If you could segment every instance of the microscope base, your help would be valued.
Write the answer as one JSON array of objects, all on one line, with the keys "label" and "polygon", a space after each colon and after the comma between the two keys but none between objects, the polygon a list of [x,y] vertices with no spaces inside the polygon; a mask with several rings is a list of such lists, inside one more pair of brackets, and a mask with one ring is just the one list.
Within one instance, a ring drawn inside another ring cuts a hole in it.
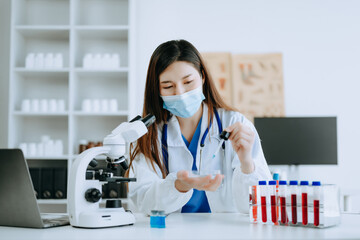
[{"label": "microscope base", "polygon": [[71,223],[71,225],[75,227],[88,228],[96,228],[113,227],[117,226],[130,225],[135,223],[135,218],[133,214],[129,212],[127,212],[122,208],[117,209],[99,209],[95,211],[91,211],[81,212],[79,216],[79,223]]}]

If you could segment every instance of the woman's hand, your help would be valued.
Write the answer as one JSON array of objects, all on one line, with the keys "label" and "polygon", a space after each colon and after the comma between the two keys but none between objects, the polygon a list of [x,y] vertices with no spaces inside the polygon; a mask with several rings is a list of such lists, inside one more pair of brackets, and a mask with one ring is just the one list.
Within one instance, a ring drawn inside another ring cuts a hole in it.
[{"label": "woman's hand", "polygon": [[186,192],[194,188],[194,189],[208,191],[216,191],[218,187],[219,187],[224,176],[220,174],[217,174],[212,180],[211,175],[209,175],[202,177],[189,177],[189,175],[188,171],[183,170],[178,172],[177,173],[177,180],[175,180],[175,188],[180,192]]},{"label": "woman's hand", "polygon": [[255,137],[255,135],[251,128],[239,122],[237,122],[230,126],[229,126],[225,129],[224,130],[231,133],[229,139],[231,141],[233,148],[236,152],[240,160],[241,164],[241,168],[244,173],[250,173],[254,171],[254,165],[252,157],[252,148],[254,143]]}]

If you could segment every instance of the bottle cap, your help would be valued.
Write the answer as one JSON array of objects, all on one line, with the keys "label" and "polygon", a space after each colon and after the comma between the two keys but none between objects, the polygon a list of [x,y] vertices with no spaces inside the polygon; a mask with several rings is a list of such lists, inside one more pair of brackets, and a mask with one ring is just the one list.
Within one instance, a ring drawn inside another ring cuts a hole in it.
[{"label": "bottle cap", "polygon": [[228,139],[230,135],[230,133],[226,131],[222,131],[220,135],[220,139],[228,140]]},{"label": "bottle cap", "polygon": [[287,181],[285,181],[281,180],[280,182],[279,180],[279,185],[287,185]]},{"label": "bottle cap", "polygon": [[274,173],[273,176],[273,180],[279,180],[279,174],[278,173]]},{"label": "bottle cap", "polygon": [[269,185],[276,185],[276,181],[272,180],[270,182],[269,180]]},{"label": "bottle cap", "polygon": [[290,181],[290,185],[298,185],[298,181],[295,180],[291,180],[293,181]]},{"label": "bottle cap", "polygon": [[300,184],[302,186],[309,185],[309,182],[307,181],[301,181]]},{"label": "bottle cap", "polygon": [[313,181],[312,184],[312,186],[321,186],[321,182],[319,181]]},{"label": "bottle cap", "polygon": [[259,185],[266,185],[266,181],[259,181]]}]

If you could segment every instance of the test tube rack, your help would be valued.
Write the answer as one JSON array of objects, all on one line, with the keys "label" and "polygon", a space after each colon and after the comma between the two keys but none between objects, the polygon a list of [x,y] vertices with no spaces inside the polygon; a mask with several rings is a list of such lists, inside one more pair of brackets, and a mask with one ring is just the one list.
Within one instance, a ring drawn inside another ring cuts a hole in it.
[{"label": "test tube rack", "polygon": [[[308,186],[307,195],[307,205],[303,206],[302,197],[301,186],[299,185],[293,187],[297,188],[296,203],[292,205],[291,197],[294,197],[290,191],[286,191],[284,204],[284,198],[280,203],[280,198],[279,191],[275,190],[275,205],[271,198],[272,188],[278,188],[279,184],[274,186],[269,185],[261,186],[259,185],[249,186],[249,207],[250,222],[255,223],[274,225],[287,226],[317,228],[324,228],[334,226],[340,224],[340,214],[339,193],[338,186],[331,184],[324,185],[321,185],[318,189],[320,197],[316,197],[318,201],[314,202],[314,186]],[[266,198],[266,204],[262,204],[262,201],[261,196]],[[285,185],[286,189],[290,187],[289,185]],[[265,190],[265,193],[260,192]]]}]

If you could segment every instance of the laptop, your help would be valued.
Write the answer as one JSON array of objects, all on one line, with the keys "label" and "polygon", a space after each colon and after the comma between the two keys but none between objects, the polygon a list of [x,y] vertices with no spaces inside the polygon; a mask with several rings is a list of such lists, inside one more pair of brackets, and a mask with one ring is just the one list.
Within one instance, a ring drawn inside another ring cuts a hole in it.
[{"label": "laptop", "polygon": [[41,214],[39,209],[27,163],[24,157],[23,152],[19,149],[0,149],[0,226],[28,227],[31,228],[46,228],[65,225],[69,224],[68,214]]}]

